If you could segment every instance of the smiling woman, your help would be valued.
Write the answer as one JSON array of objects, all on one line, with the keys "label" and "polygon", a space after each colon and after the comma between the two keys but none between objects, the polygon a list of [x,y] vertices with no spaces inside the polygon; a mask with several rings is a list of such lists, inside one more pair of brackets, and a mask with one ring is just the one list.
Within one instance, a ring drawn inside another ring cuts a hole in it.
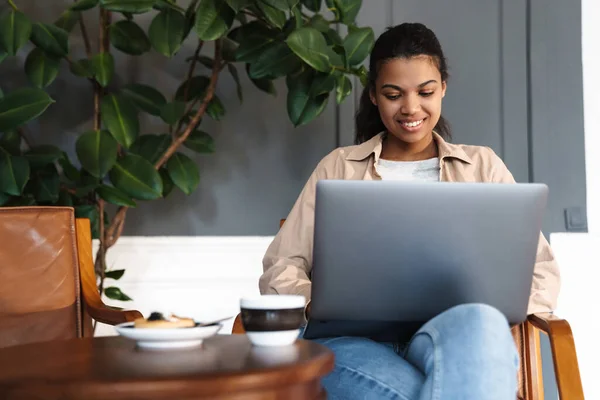
[{"label": "smiling woman", "polygon": [[[448,126],[441,116],[442,100],[446,92],[448,75],[445,57],[437,38],[431,30],[419,23],[405,23],[386,30],[377,40],[371,53],[367,83],[364,89],[356,119],[356,145],[336,149],[322,159],[309,179],[282,227],[267,250],[263,262],[264,272],[260,279],[260,291],[265,294],[303,294],[307,301],[306,312],[310,319],[311,278],[316,186],[320,179],[377,180],[514,183],[512,175],[503,162],[489,147],[453,144],[444,140],[450,137]],[[439,314],[426,323],[416,332],[390,332],[397,339],[394,344],[361,337],[341,337],[317,340],[332,349],[336,355],[336,368],[323,380],[330,398],[351,400],[373,396],[408,399],[514,399],[517,391],[518,355],[507,320],[501,312],[491,306],[482,304],[461,304]],[[528,314],[551,311],[556,307],[559,285],[558,267],[546,239],[540,234],[535,270],[528,305]],[[369,246],[369,235],[365,234],[361,245]],[[402,222],[389,220],[389,224]]]}]

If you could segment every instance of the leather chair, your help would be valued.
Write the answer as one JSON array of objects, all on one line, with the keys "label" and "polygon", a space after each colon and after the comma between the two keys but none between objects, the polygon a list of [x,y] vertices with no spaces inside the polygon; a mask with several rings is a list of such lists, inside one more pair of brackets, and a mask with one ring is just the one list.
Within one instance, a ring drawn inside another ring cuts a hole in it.
[{"label": "leather chair", "polygon": [[93,336],[92,319],[112,325],[134,320],[142,315],[137,311],[124,311],[104,305],[97,289],[92,256],[92,242],[89,219],[75,219],[73,207],[11,207],[0,209],[0,348],[27,343]]},{"label": "leather chair", "polygon": [[[511,331],[520,355],[520,365],[518,379],[519,384],[517,400],[543,400],[544,394],[542,375],[542,364],[540,346],[540,331],[548,335],[551,346],[555,373],[560,399],[583,400],[584,397],[574,340],[570,326],[567,321],[549,313],[529,315],[527,322],[513,327]],[[238,314],[234,322],[232,334],[241,334],[245,333],[241,319],[241,315]],[[285,221],[280,220],[280,228]]]}]

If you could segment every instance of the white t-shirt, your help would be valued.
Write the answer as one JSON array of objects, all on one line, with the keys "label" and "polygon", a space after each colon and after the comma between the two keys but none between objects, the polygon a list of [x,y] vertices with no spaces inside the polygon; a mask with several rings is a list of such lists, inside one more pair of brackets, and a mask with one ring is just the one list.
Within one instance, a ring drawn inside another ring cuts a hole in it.
[{"label": "white t-shirt", "polygon": [[425,160],[417,161],[392,161],[383,159],[379,159],[376,168],[377,171],[383,180],[414,181],[439,181],[439,172],[440,170],[438,157]]}]

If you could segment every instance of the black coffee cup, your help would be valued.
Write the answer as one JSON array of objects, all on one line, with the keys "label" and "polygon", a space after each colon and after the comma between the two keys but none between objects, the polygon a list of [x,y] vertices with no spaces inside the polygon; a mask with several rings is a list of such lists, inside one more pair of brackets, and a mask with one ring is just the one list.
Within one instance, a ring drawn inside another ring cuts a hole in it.
[{"label": "black coffee cup", "polygon": [[260,296],[243,298],[240,301],[241,317],[243,326],[250,341],[257,346],[285,346],[293,344],[300,334],[300,328],[304,322],[304,312],[305,300],[304,296],[288,295],[264,295]]}]

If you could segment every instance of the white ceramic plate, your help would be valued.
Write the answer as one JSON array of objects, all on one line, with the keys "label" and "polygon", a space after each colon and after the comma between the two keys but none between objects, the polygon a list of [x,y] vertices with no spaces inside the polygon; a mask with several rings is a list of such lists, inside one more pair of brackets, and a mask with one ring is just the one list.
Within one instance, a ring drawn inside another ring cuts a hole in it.
[{"label": "white ceramic plate", "polygon": [[116,325],[115,328],[120,335],[137,342],[138,347],[148,349],[177,349],[193,347],[197,347],[201,345],[204,339],[214,336],[222,327],[221,322],[206,326],[184,328],[162,329],[156,329],[148,328],[136,329],[133,322],[129,322]]}]

